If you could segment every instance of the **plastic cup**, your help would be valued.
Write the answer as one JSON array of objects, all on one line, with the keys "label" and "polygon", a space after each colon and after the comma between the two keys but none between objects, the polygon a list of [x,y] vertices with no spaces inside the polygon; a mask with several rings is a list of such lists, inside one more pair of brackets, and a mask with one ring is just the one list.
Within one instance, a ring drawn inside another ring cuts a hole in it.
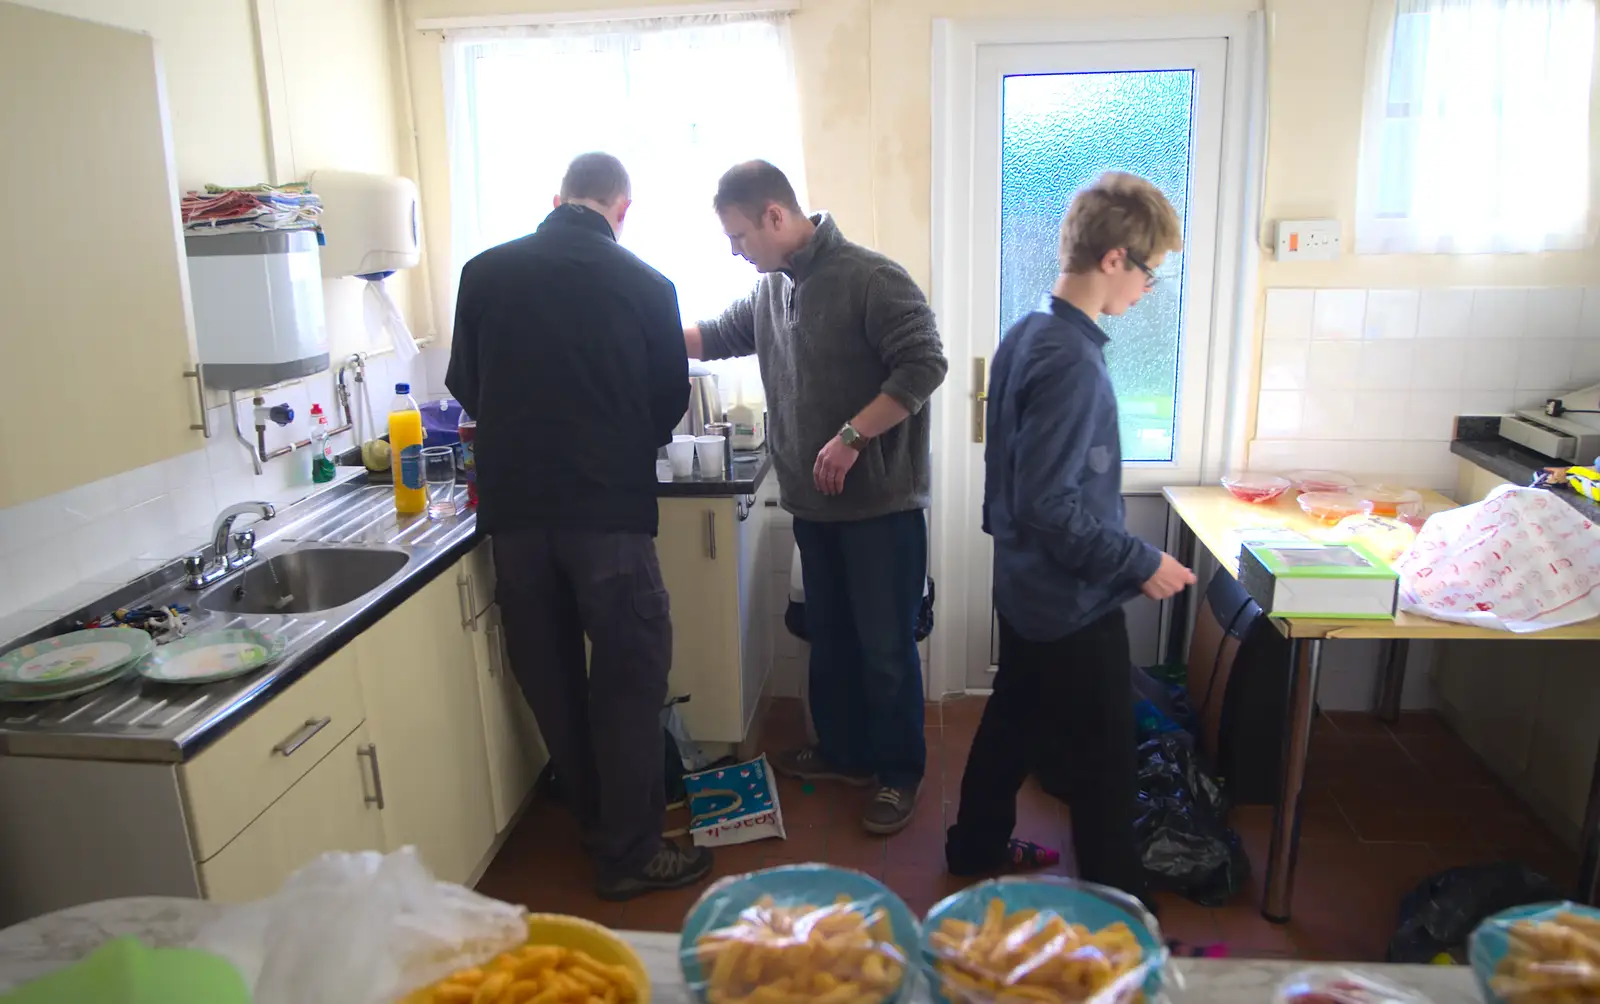
[{"label": "plastic cup", "polygon": [[699,436],[694,441],[694,448],[699,460],[700,476],[704,479],[719,479],[723,476],[724,458],[726,447],[726,439],[722,436]]},{"label": "plastic cup", "polygon": [[674,478],[688,478],[693,476],[696,446],[693,436],[675,436],[673,441],[666,446],[670,467]]}]

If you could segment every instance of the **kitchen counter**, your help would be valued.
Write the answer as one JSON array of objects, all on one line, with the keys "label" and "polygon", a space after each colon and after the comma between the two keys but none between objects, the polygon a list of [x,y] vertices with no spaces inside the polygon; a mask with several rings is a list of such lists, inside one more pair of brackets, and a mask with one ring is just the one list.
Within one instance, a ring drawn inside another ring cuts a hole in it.
[{"label": "kitchen counter", "polygon": [[406,553],[406,565],[369,592],[339,607],[300,614],[236,614],[203,610],[198,603],[214,591],[232,588],[232,576],[199,592],[185,589],[181,561],[172,562],[91,604],[25,636],[0,645],[0,650],[68,631],[110,610],[148,603],[189,605],[192,620],[186,633],[247,627],[284,640],[285,652],[277,662],[255,674],[209,685],[162,685],[133,675],[84,696],[48,703],[0,703],[0,754],[146,762],[182,762],[190,759],[449,568],[477,544],[475,513],[465,508],[465,488],[458,492],[459,515],[441,520],[395,514],[391,486],[358,479],[326,489],[251,527],[259,534],[257,565],[296,546],[374,548]]},{"label": "kitchen counter", "polygon": [[657,464],[658,497],[688,497],[753,496],[760,489],[771,469],[771,453],[764,447],[754,452],[736,452],[734,456],[732,477],[717,476],[703,477],[698,473],[688,478],[673,478],[667,461],[659,460]]},{"label": "kitchen counter", "polygon": [[[192,620],[187,633],[247,627],[284,639],[286,652],[276,663],[256,674],[214,684],[189,686],[158,684],[133,676],[78,698],[42,704],[0,703],[0,755],[175,763],[189,760],[436,578],[479,543],[475,513],[465,507],[465,487],[457,491],[458,515],[441,521],[394,513],[390,483],[361,477],[326,488],[253,527],[258,534],[258,563],[294,547],[332,546],[397,550],[407,554],[405,566],[368,593],[342,606],[298,615],[234,614],[205,611],[197,601],[224,586],[220,584],[195,593],[184,588],[181,562],[177,560],[20,638],[0,641],[0,651],[72,630],[110,610],[149,603],[189,605]],[[765,450],[736,456],[732,478],[668,479],[660,484],[660,497],[754,496],[771,469],[770,455]]]},{"label": "kitchen counter", "polygon": [[[202,926],[221,915],[225,907],[199,901],[155,897],[107,901],[64,910],[0,931],[0,992],[74,962],[114,937],[135,936],[156,947],[186,946]],[[1175,1004],[1270,1004],[1274,989],[1284,978],[1308,964],[1289,960],[1181,959],[1175,962],[1185,987],[1171,992]],[[1435,1004],[1482,1004],[1470,971],[1463,967],[1360,964],[1358,969],[1422,993]],[[621,931],[621,936],[638,953],[651,979],[652,999],[655,1004],[689,1004],[689,996],[679,973],[676,935]],[[918,994],[916,1004],[927,1001],[926,995]]]},{"label": "kitchen counter", "polygon": [[[1572,466],[1571,462],[1551,458],[1499,437],[1497,432],[1499,418],[1464,417],[1457,420],[1457,436],[1450,448],[1453,454],[1514,484],[1524,486],[1530,485],[1537,473],[1545,468]],[[1563,486],[1553,486],[1548,489],[1590,520],[1600,522],[1600,505]]]}]

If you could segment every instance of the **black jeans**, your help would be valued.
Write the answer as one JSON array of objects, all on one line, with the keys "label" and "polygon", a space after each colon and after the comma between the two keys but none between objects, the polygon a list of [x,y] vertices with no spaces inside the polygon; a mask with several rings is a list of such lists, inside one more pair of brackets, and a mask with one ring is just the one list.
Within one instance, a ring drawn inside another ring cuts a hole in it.
[{"label": "black jeans", "polygon": [[927,574],[927,534],[923,511],[913,510],[866,520],[824,523],[795,518],[794,533],[801,556],[807,631],[811,647],[809,667],[809,702],[822,756],[833,768],[875,775],[881,785],[915,789],[923,780],[926,762],[924,695],[920,658],[915,635]]},{"label": "black jeans", "polygon": [[[635,875],[661,847],[665,807],[662,708],[666,697],[672,650],[669,604],[652,538],[644,534],[540,531],[494,535],[493,548],[499,602],[512,669],[536,719],[553,763],[579,817],[586,844],[602,881]],[[589,637],[593,653],[585,664],[584,635]]]},{"label": "black jeans", "polygon": [[1129,647],[1124,613],[1120,609],[1059,640],[1041,643],[1021,637],[1001,615],[998,671],[963,774],[958,818],[947,834],[946,859],[952,873],[967,875],[1001,869],[1008,863],[1007,846],[1016,822],[1016,796],[1030,772],[1049,773],[1053,782],[1045,787],[1064,795],[1072,810],[1072,834],[1080,878],[1120,889],[1138,897],[1145,894],[1142,868],[1133,833],[1137,800],[1136,741]]}]

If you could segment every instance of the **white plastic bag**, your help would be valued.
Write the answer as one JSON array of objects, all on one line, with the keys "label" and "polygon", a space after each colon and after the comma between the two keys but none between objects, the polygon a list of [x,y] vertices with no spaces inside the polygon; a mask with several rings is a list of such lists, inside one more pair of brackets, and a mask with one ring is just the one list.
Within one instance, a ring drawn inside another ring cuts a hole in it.
[{"label": "white plastic bag", "polygon": [[1600,530],[1564,501],[1547,491],[1506,485],[1479,503],[1432,515],[1410,548],[1392,564],[1401,577],[1401,609],[1446,621],[1527,634],[1600,617]]},{"label": "white plastic bag", "polygon": [[254,1004],[388,1004],[457,970],[476,965],[525,942],[527,930],[524,910],[434,879],[410,846],[387,856],[374,852],[326,854],[295,873],[274,896],[233,908],[200,932],[192,946],[227,958],[239,969],[251,991]]}]

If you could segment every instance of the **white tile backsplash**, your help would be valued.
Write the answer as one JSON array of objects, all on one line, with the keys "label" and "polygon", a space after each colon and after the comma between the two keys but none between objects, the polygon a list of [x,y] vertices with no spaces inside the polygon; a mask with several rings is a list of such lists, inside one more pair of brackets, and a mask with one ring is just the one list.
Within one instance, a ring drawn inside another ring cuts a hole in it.
[{"label": "white tile backsplash", "polygon": [[1600,382],[1600,288],[1489,288],[1428,290],[1324,290],[1274,289],[1267,291],[1256,436],[1249,451],[1250,466],[1267,471],[1322,466],[1434,488],[1453,488],[1455,464],[1447,449],[1456,415],[1493,414],[1542,403],[1548,396]]},{"label": "white tile backsplash", "polygon": [[[254,475],[248,450],[236,440],[226,403],[211,408],[213,437],[196,451],[0,512],[0,607],[0,618],[11,624],[14,612],[62,614],[94,596],[204,543],[215,515],[224,506],[250,499],[284,500],[301,496],[292,456],[266,463],[263,475]],[[276,388],[263,394],[269,404],[290,403],[297,419],[286,428],[268,425],[268,449],[310,436],[310,403],[321,403],[332,425],[343,424],[334,389],[333,371]],[[419,400],[441,396],[443,387],[431,391],[413,378],[430,370],[421,357],[409,365],[383,355],[368,362],[370,401],[381,434],[396,381],[410,381]],[[240,401],[240,427],[252,444],[255,436],[250,395]],[[354,439],[348,432],[334,439],[335,450],[348,449]]]},{"label": "white tile backsplash", "polygon": [[1366,290],[1324,289],[1315,291],[1311,335],[1313,339],[1358,339],[1363,336],[1367,294]]}]

